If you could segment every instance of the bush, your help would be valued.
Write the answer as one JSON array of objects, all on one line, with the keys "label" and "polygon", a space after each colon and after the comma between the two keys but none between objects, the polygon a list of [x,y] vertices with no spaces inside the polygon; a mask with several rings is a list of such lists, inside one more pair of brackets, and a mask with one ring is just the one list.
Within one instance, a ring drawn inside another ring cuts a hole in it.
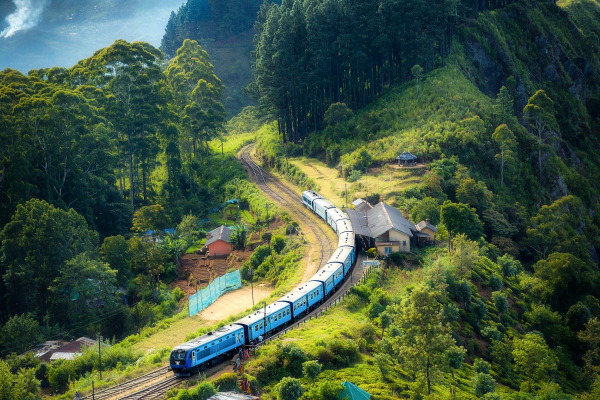
[{"label": "bush", "polygon": [[289,377],[284,377],[278,385],[275,386],[274,390],[279,400],[298,400],[302,395],[304,391],[300,382],[298,379]]},{"label": "bush", "polygon": [[314,385],[316,377],[318,376],[321,371],[322,367],[316,360],[309,360],[311,361],[307,361],[302,364],[303,370],[303,375],[311,380],[313,384]]},{"label": "bush", "polygon": [[372,258],[376,258],[377,256],[377,249],[375,248],[371,248],[366,251],[366,253],[367,257]]},{"label": "bush", "polygon": [[238,376],[234,373],[225,373],[216,379],[212,381],[212,385],[219,388],[219,391],[238,391]]},{"label": "bush", "polygon": [[492,292],[492,300],[497,310],[501,313],[503,313],[507,311],[508,307],[508,297],[506,293],[503,293],[499,291],[494,291],[496,292]]},{"label": "bush", "polygon": [[489,374],[490,372],[490,365],[489,363],[482,359],[476,359],[473,365],[474,369],[477,373],[482,373]]},{"label": "bush", "polygon": [[340,382],[336,383],[329,381],[324,381],[317,386],[311,388],[306,394],[305,392],[304,398],[308,400],[337,400],[341,398],[341,394],[344,389],[343,385]]},{"label": "bush", "polygon": [[357,343],[350,339],[333,339],[328,343],[328,347],[331,351],[334,357],[333,364],[334,367],[340,368],[349,366],[355,362],[360,358],[360,352]]},{"label": "bush", "polygon": [[280,349],[279,361],[289,373],[295,376],[301,376],[303,367],[303,363],[307,361],[307,357],[304,351],[297,345],[292,343],[284,344]]},{"label": "bush", "polygon": [[57,390],[61,389],[67,385],[70,379],[73,374],[73,371],[69,362],[59,360],[54,363],[50,369],[48,373],[48,379],[51,387]]},{"label": "bush", "polygon": [[477,397],[481,397],[490,392],[494,392],[496,384],[490,374],[484,373],[477,373],[475,380],[475,394]]},{"label": "bush", "polygon": [[285,247],[285,239],[282,235],[277,235],[272,238],[272,246],[274,251],[278,254],[282,252]]}]

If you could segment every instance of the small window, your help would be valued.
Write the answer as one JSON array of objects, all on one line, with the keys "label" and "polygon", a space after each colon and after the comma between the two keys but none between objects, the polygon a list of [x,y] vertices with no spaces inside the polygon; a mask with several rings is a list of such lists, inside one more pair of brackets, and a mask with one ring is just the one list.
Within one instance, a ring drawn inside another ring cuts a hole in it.
[{"label": "small window", "polygon": [[274,315],[274,320],[277,321],[277,314]]},{"label": "small window", "polygon": [[257,330],[258,332],[259,327],[257,323],[254,327],[256,332]]},{"label": "small window", "polygon": [[194,351],[192,351],[192,356],[191,354],[192,359],[195,359],[196,357],[196,352]]},{"label": "small window", "polygon": [[403,246],[406,247],[406,241],[403,241]]},{"label": "small window", "polygon": [[391,254],[392,252],[392,247],[385,247],[385,254]]}]

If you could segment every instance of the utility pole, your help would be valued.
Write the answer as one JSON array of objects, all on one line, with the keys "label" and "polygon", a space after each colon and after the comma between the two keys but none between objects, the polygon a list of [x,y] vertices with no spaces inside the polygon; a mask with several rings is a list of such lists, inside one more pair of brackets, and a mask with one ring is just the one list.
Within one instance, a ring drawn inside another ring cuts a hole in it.
[{"label": "utility pole", "polygon": [[365,168],[365,172],[366,184],[366,194],[368,197],[368,168],[369,167]]},{"label": "utility pole", "polygon": [[249,270],[251,285],[252,301],[254,307],[254,303],[253,286],[253,282],[254,270],[255,269],[251,268]]},{"label": "utility pole", "polygon": [[101,343],[102,337],[100,334],[98,337],[99,361],[99,375],[101,381],[102,379],[102,372],[101,355]]},{"label": "utility pole", "polygon": [[347,194],[347,182],[344,182],[345,186],[345,206],[348,207]]}]

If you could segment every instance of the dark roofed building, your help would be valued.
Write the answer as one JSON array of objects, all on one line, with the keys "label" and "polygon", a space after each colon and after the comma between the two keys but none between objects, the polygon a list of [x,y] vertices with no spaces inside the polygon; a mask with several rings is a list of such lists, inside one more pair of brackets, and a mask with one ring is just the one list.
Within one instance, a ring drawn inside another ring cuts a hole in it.
[{"label": "dark roofed building", "polygon": [[368,240],[368,247],[376,247],[379,255],[383,256],[395,252],[411,252],[411,242],[415,243],[415,239],[417,231],[415,225],[405,218],[399,210],[384,203],[380,202],[367,211],[363,212],[355,210],[346,210],[352,222],[355,234],[362,236],[364,240]]},{"label": "dark roofed building", "polygon": [[223,225],[207,233],[205,247],[208,251],[211,257],[223,256],[227,256],[231,253],[232,247],[230,238],[233,232],[234,231]]},{"label": "dark roofed building", "polygon": [[370,203],[363,199],[356,199],[352,204],[354,208],[354,210],[362,212],[366,212],[374,207],[370,204]]},{"label": "dark roofed building", "polygon": [[396,158],[397,161],[398,159],[398,164],[401,165],[412,165],[416,163],[418,158],[414,155],[410,153],[405,151]]},{"label": "dark roofed building", "polygon": [[[48,362],[63,359],[71,360],[82,354],[84,348],[93,346],[97,344],[97,341],[86,337],[82,337],[71,342],[47,342],[36,350],[35,356],[44,362]],[[105,346],[107,345],[103,344],[101,345]]]},{"label": "dark roofed building", "polygon": [[431,224],[429,219],[419,222],[416,226],[419,236],[419,244],[426,244],[435,243],[435,233],[438,232],[435,226]]}]

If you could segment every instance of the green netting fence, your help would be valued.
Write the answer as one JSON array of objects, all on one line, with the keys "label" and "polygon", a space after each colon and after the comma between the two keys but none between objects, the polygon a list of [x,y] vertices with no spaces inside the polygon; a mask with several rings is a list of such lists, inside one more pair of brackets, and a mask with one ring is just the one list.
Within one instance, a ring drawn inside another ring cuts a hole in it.
[{"label": "green netting fence", "polygon": [[189,297],[189,316],[192,316],[203,310],[215,301],[224,293],[230,290],[233,290],[241,287],[241,276],[239,270],[230,272],[216,279],[205,288],[190,296]]}]

